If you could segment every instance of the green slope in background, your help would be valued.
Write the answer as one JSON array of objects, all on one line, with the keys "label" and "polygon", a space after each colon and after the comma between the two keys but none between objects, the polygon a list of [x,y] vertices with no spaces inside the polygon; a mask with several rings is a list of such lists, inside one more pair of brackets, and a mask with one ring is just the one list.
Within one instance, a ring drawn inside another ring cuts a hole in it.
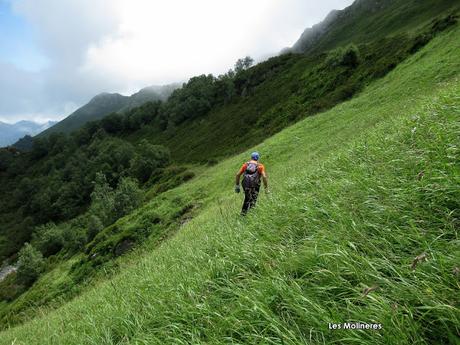
[{"label": "green slope in background", "polygon": [[[273,194],[260,200],[259,206],[243,219],[238,216],[241,198],[232,193],[232,177],[249,152],[228,159],[203,172],[193,180],[152,199],[150,203],[117,223],[118,230],[139,226],[160,204],[193,203],[200,207],[197,216],[183,225],[175,235],[158,247],[152,242],[144,243],[142,256],[128,255],[121,273],[109,281],[103,282],[56,310],[47,312],[24,324],[0,333],[0,344],[328,344],[455,344],[459,333],[458,252],[460,133],[459,112],[460,30],[457,26],[440,35],[382,79],[368,85],[359,96],[324,113],[301,121],[251,149],[259,150],[269,173]],[[343,322],[382,323],[380,331],[356,330],[329,331],[327,324]],[[414,265],[414,259],[424,252],[427,259]]]}]

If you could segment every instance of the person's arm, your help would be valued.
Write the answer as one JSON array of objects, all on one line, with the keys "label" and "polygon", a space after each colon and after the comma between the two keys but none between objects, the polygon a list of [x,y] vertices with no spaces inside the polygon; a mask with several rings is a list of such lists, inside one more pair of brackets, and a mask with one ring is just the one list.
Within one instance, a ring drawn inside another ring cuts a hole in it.
[{"label": "person's arm", "polygon": [[240,178],[242,174],[240,171],[236,174],[235,183],[236,184],[234,185],[239,186],[240,182]]},{"label": "person's arm", "polygon": [[240,192],[240,178],[243,173],[245,169],[245,165],[243,165],[236,175],[235,180],[235,192],[238,193]]},{"label": "person's arm", "polygon": [[262,179],[264,186],[265,192],[268,193],[269,193],[268,180],[267,174],[266,174],[264,170],[262,173]]}]

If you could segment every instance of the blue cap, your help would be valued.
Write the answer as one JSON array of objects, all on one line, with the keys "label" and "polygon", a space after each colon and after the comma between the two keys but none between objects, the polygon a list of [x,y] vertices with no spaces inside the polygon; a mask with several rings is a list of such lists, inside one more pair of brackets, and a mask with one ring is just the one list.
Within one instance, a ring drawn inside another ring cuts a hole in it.
[{"label": "blue cap", "polygon": [[251,154],[251,159],[258,161],[260,157],[259,153],[258,152],[254,152],[252,153]]}]

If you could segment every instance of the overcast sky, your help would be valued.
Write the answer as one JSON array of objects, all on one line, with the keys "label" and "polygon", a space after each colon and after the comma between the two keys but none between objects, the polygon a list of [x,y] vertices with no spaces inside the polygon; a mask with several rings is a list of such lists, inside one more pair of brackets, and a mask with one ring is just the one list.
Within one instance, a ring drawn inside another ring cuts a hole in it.
[{"label": "overcast sky", "polygon": [[0,0],[0,121],[12,123],[24,119],[40,121],[61,119],[100,92],[115,92],[130,94],[145,86],[185,81],[192,76],[207,73],[220,74],[226,72],[238,58],[249,55],[258,60],[279,52],[283,47],[291,46],[305,29],[320,21],[333,9],[341,9],[351,4],[352,0],[150,0]]}]

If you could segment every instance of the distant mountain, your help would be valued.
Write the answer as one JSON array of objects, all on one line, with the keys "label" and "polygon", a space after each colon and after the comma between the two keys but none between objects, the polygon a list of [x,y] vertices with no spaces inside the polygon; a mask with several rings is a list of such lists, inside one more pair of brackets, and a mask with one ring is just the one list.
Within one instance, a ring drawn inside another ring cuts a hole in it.
[{"label": "distant mountain", "polygon": [[49,121],[43,124],[38,123],[30,121],[23,121],[18,122],[14,124],[9,124],[0,122],[0,147],[4,147],[10,145],[14,143],[19,139],[27,135],[34,136],[47,129],[57,123],[56,121]]},{"label": "distant mountain", "polygon": [[292,50],[297,53],[304,53],[319,52],[353,43],[362,43],[371,41],[391,35],[405,32],[423,22],[431,19],[447,11],[458,9],[458,1],[452,0],[408,0],[404,1],[388,0],[356,0],[353,4],[342,10],[334,10],[321,22],[305,30],[297,42],[293,45]]},{"label": "distant mountain", "polygon": [[142,89],[136,93],[128,97],[127,104],[117,112],[123,112],[134,108],[146,103],[150,101],[160,100],[164,101],[170,96],[172,92],[180,86],[179,84],[171,84],[163,86],[150,86]]},{"label": "distant mountain", "polygon": [[88,122],[98,120],[111,113],[118,112],[123,112],[139,106],[149,101],[166,100],[172,92],[179,85],[175,84],[161,86],[152,86],[144,88],[130,96],[124,96],[117,93],[101,93],[90,100],[90,102],[78,109],[67,117],[52,127],[41,133],[38,137],[43,137],[53,133],[69,133],[81,127]]},{"label": "distant mountain", "polygon": [[52,133],[56,133],[60,132],[67,133],[71,132],[81,127],[87,122],[100,119],[112,112],[116,112],[127,104],[129,97],[114,93],[101,93],[90,100],[90,102],[78,109],[63,120],[47,130],[41,133],[38,137],[46,136]]}]

